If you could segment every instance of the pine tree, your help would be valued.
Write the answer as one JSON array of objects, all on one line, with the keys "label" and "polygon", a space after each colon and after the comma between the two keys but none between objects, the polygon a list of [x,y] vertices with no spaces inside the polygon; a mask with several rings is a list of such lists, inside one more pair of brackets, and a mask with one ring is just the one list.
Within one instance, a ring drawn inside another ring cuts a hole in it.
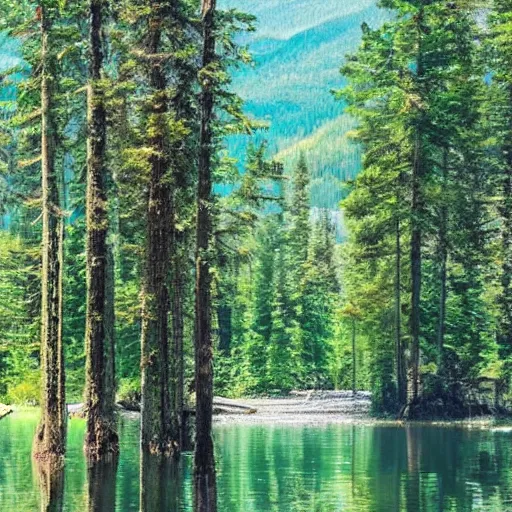
[{"label": "pine tree", "polygon": [[63,223],[59,195],[59,179],[56,168],[57,132],[54,101],[58,74],[57,48],[53,45],[52,34],[52,26],[57,15],[57,7],[45,2],[41,7],[41,35],[42,55],[41,104],[42,196],[42,216],[43,228],[42,251],[42,343],[41,350],[42,372],[42,417],[35,436],[33,450],[34,456],[40,459],[63,456],[65,448],[67,414],[65,398],[65,384],[62,333],[62,263]]},{"label": "pine tree", "polygon": [[509,387],[512,370],[511,360],[512,356],[512,205],[512,81],[511,65],[512,33],[510,26],[512,14],[512,3],[508,0],[496,0],[490,19],[490,31],[491,61],[490,65],[494,92],[491,98],[492,103],[490,116],[492,127],[497,139],[498,164],[498,176],[497,185],[501,192],[502,198],[499,204],[499,213],[501,224],[501,290],[499,298],[500,320],[498,339],[500,350],[500,358],[504,363],[503,376],[506,386]]},{"label": "pine tree", "polygon": [[115,365],[113,297],[114,278],[113,257],[108,244],[109,223],[106,160],[105,156],[107,139],[106,130],[106,111],[102,78],[104,44],[103,39],[103,11],[105,7],[101,0],[92,0],[90,4],[90,63],[88,93],[88,131],[87,194],[87,269],[86,368],[86,400],[87,426],[85,442],[85,450],[89,460],[98,461],[119,451],[118,437],[115,428]]},{"label": "pine tree", "polygon": [[216,483],[216,476],[212,434],[213,394],[213,354],[211,298],[211,276],[212,198],[212,173],[213,119],[215,99],[214,74],[217,60],[215,26],[216,0],[203,0],[201,7],[203,30],[203,44],[202,67],[200,74],[201,91],[201,130],[200,134],[197,201],[196,264],[195,329],[195,356],[196,424],[196,434],[194,458],[194,491],[195,509],[199,512],[215,512],[217,508]]},{"label": "pine tree", "polygon": [[146,241],[145,270],[143,285],[141,360],[142,376],[142,411],[141,444],[152,453],[172,455],[177,448],[176,433],[172,433],[169,360],[170,356],[168,316],[170,303],[169,283],[170,277],[170,245],[172,214],[171,210],[170,165],[168,123],[168,85],[165,71],[158,55],[161,51],[163,19],[173,14],[170,3],[151,2],[151,9],[148,21],[149,29],[146,52],[148,59],[148,80],[151,90],[147,135],[147,144],[151,149],[149,186],[146,225],[147,232]]}]

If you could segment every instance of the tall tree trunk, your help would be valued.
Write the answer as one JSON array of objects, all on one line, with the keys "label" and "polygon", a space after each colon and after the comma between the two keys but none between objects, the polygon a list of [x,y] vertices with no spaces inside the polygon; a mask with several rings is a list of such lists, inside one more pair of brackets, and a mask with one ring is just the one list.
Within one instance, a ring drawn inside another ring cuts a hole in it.
[{"label": "tall tree trunk", "polygon": [[119,445],[115,422],[114,347],[113,285],[113,258],[107,242],[109,226],[107,188],[107,173],[105,165],[106,137],[106,111],[103,87],[100,82],[102,78],[103,56],[102,18],[103,0],[90,0],[90,62],[88,92],[87,197],[87,297],[86,332],[86,407],[87,421],[85,441],[85,453],[90,460],[97,461],[118,452]]},{"label": "tall tree trunk", "polygon": [[395,329],[396,370],[398,399],[400,407],[405,406],[407,399],[407,389],[406,374],[404,360],[402,337],[402,315],[401,310],[402,306],[401,291],[402,269],[401,225],[399,215],[397,215],[395,233],[396,240],[395,255]]},{"label": "tall tree trunk", "polygon": [[437,344],[438,352],[438,369],[442,371],[443,359],[443,351],[446,326],[447,276],[448,246],[447,234],[448,230],[448,209],[445,197],[446,196],[448,181],[448,149],[443,149],[443,167],[442,171],[443,175],[443,203],[441,207],[439,230],[439,245],[440,267],[440,288],[439,311],[438,336]]},{"label": "tall tree trunk", "polygon": [[356,320],[354,316],[352,319],[352,387],[353,395],[355,396],[357,392],[357,377],[356,360],[357,362],[356,353]]},{"label": "tall tree trunk", "polygon": [[[412,345],[411,350],[412,400],[417,399],[419,392],[420,337],[421,333],[421,306],[422,270],[422,231],[423,197],[422,185],[423,173],[422,129],[423,115],[419,113],[416,122],[413,155],[411,220],[412,229],[411,238],[411,278],[412,288],[411,311],[411,327]],[[419,85],[424,74],[423,63],[422,26],[424,15],[424,8],[420,6],[420,10],[416,18],[418,37],[417,80]]]},{"label": "tall tree trunk", "polygon": [[153,149],[150,161],[150,177],[147,216],[147,230],[145,272],[143,286],[142,325],[142,409],[141,442],[142,448],[154,454],[162,454],[168,456],[176,453],[179,448],[173,428],[171,413],[169,332],[168,319],[170,304],[169,282],[170,278],[170,251],[172,219],[170,173],[169,142],[167,125],[168,119],[168,106],[167,81],[162,60],[153,57],[160,52],[162,35],[161,28],[163,18],[166,14],[168,4],[150,0],[151,11],[148,30],[149,78],[152,94],[148,124],[149,139],[147,144]]},{"label": "tall tree trunk", "polygon": [[183,268],[186,268],[186,251],[184,245],[183,239],[174,227],[176,223],[176,219],[174,219],[173,234],[173,250],[174,254],[172,260],[173,287],[171,298],[171,311],[173,344],[172,367],[172,377],[173,381],[172,392],[172,412],[174,424],[174,430],[180,451],[184,449],[185,444],[186,428],[184,413],[184,297],[185,285],[184,281]]},{"label": "tall tree trunk", "polygon": [[195,377],[196,399],[196,433],[194,463],[195,512],[215,512],[217,507],[216,498],[216,477],[212,433],[213,391],[213,343],[211,329],[211,308],[210,241],[212,234],[212,181],[211,172],[212,162],[214,93],[212,79],[208,76],[216,59],[214,23],[216,4],[216,0],[202,0],[202,15],[204,35],[203,57],[201,83],[202,88],[201,101],[201,124],[198,177],[196,249],[195,332]]},{"label": "tall tree trunk", "polygon": [[422,275],[422,252],[421,248],[422,240],[422,230],[420,225],[421,205],[421,176],[420,135],[419,132],[416,136],[414,155],[412,199],[412,226],[411,249],[411,268],[412,290],[411,324],[412,344],[411,364],[412,368],[412,399],[414,400],[418,397],[419,385],[420,334],[420,306]]},{"label": "tall tree trunk", "polygon": [[42,219],[43,225],[42,248],[41,349],[42,377],[41,418],[34,441],[33,452],[35,457],[41,459],[64,456],[65,448],[66,426],[67,414],[65,400],[64,367],[62,336],[62,244],[63,222],[59,206],[59,194],[56,164],[57,130],[54,115],[54,99],[56,86],[57,64],[55,49],[51,47],[51,39],[52,17],[44,5],[41,9],[42,67],[41,90],[42,130]]}]

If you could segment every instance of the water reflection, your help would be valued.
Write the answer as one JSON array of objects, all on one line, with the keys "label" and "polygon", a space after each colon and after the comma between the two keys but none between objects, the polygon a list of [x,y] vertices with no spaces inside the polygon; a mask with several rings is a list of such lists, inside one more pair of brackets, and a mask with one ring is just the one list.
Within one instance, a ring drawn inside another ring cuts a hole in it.
[{"label": "water reflection", "polygon": [[[512,432],[476,428],[360,425],[292,426],[231,425],[215,427],[218,512],[415,512],[487,512],[512,510]],[[184,455],[179,463],[140,455],[138,421],[125,419],[120,427],[122,445],[118,471],[104,468],[93,474],[88,471],[83,454],[84,423],[74,420],[70,424],[65,471],[65,491],[63,496],[63,477],[44,470],[31,471],[31,442],[37,422],[26,415],[14,416],[0,421],[0,511],[65,511],[98,510],[122,512],[159,511],[193,512],[193,462],[191,454]]]},{"label": "water reflection", "polygon": [[34,461],[38,476],[41,496],[40,500],[41,506],[41,512],[62,512],[64,509],[64,470],[63,466],[60,462],[48,461]]},{"label": "water reflection", "polygon": [[87,512],[116,512],[116,488],[118,461],[118,457],[116,455],[112,460],[96,463],[89,467],[87,471],[88,477]]},{"label": "water reflection", "polygon": [[140,457],[140,512],[167,512],[181,509],[182,499],[182,470],[180,462],[170,458],[153,455],[142,449]]}]

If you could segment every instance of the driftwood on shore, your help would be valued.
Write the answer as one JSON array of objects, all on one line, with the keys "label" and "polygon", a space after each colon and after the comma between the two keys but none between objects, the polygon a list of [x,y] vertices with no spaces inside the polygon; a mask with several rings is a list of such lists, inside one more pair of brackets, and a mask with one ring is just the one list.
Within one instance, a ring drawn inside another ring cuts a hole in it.
[{"label": "driftwood on shore", "polygon": [[[219,397],[214,397],[213,402],[214,410],[214,414],[254,414],[258,411],[253,407],[230,399]],[[135,412],[140,412],[140,404],[136,402],[122,401],[123,400],[117,402],[118,406],[122,409]],[[185,407],[185,413],[189,415],[195,415],[195,407]]]},{"label": "driftwood on shore", "polygon": [[[241,403],[237,401],[221,397],[214,397],[213,403],[214,407],[214,414],[255,414],[258,410],[251,406]],[[133,412],[140,412],[141,408],[140,403],[131,401],[121,400],[117,402],[118,407],[122,410]],[[72,417],[83,417],[84,413],[83,408],[83,404],[70,404],[68,407],[68,414]],[[189,415],[195,415],[195,407],[185,407],[185,413]]]},{"label": "driftwood on shore", "polygon": [[13,412],[13,409],[10,407],[3,404],[0,404],[0,419],[4,418],[5,417]]}]

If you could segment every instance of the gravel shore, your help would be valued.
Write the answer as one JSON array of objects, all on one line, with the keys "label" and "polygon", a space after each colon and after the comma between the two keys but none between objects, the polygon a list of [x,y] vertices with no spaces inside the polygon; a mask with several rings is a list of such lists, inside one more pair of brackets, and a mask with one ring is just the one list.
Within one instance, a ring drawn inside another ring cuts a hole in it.
[{"label": "gravel shore", "polygon": [[351,391],[311,391],[309,392],[296,392],[287,397],[279,398],[264,398],[240,399],[239,402],[256,410],[254,414],[226,413],[215,415],[214,420],[216,424],[309,424],[314,425],[336,423],[358,423],[362,421],[370,421],[370,409],[371,405],[369,393],[358,392],[354,396]]}]

